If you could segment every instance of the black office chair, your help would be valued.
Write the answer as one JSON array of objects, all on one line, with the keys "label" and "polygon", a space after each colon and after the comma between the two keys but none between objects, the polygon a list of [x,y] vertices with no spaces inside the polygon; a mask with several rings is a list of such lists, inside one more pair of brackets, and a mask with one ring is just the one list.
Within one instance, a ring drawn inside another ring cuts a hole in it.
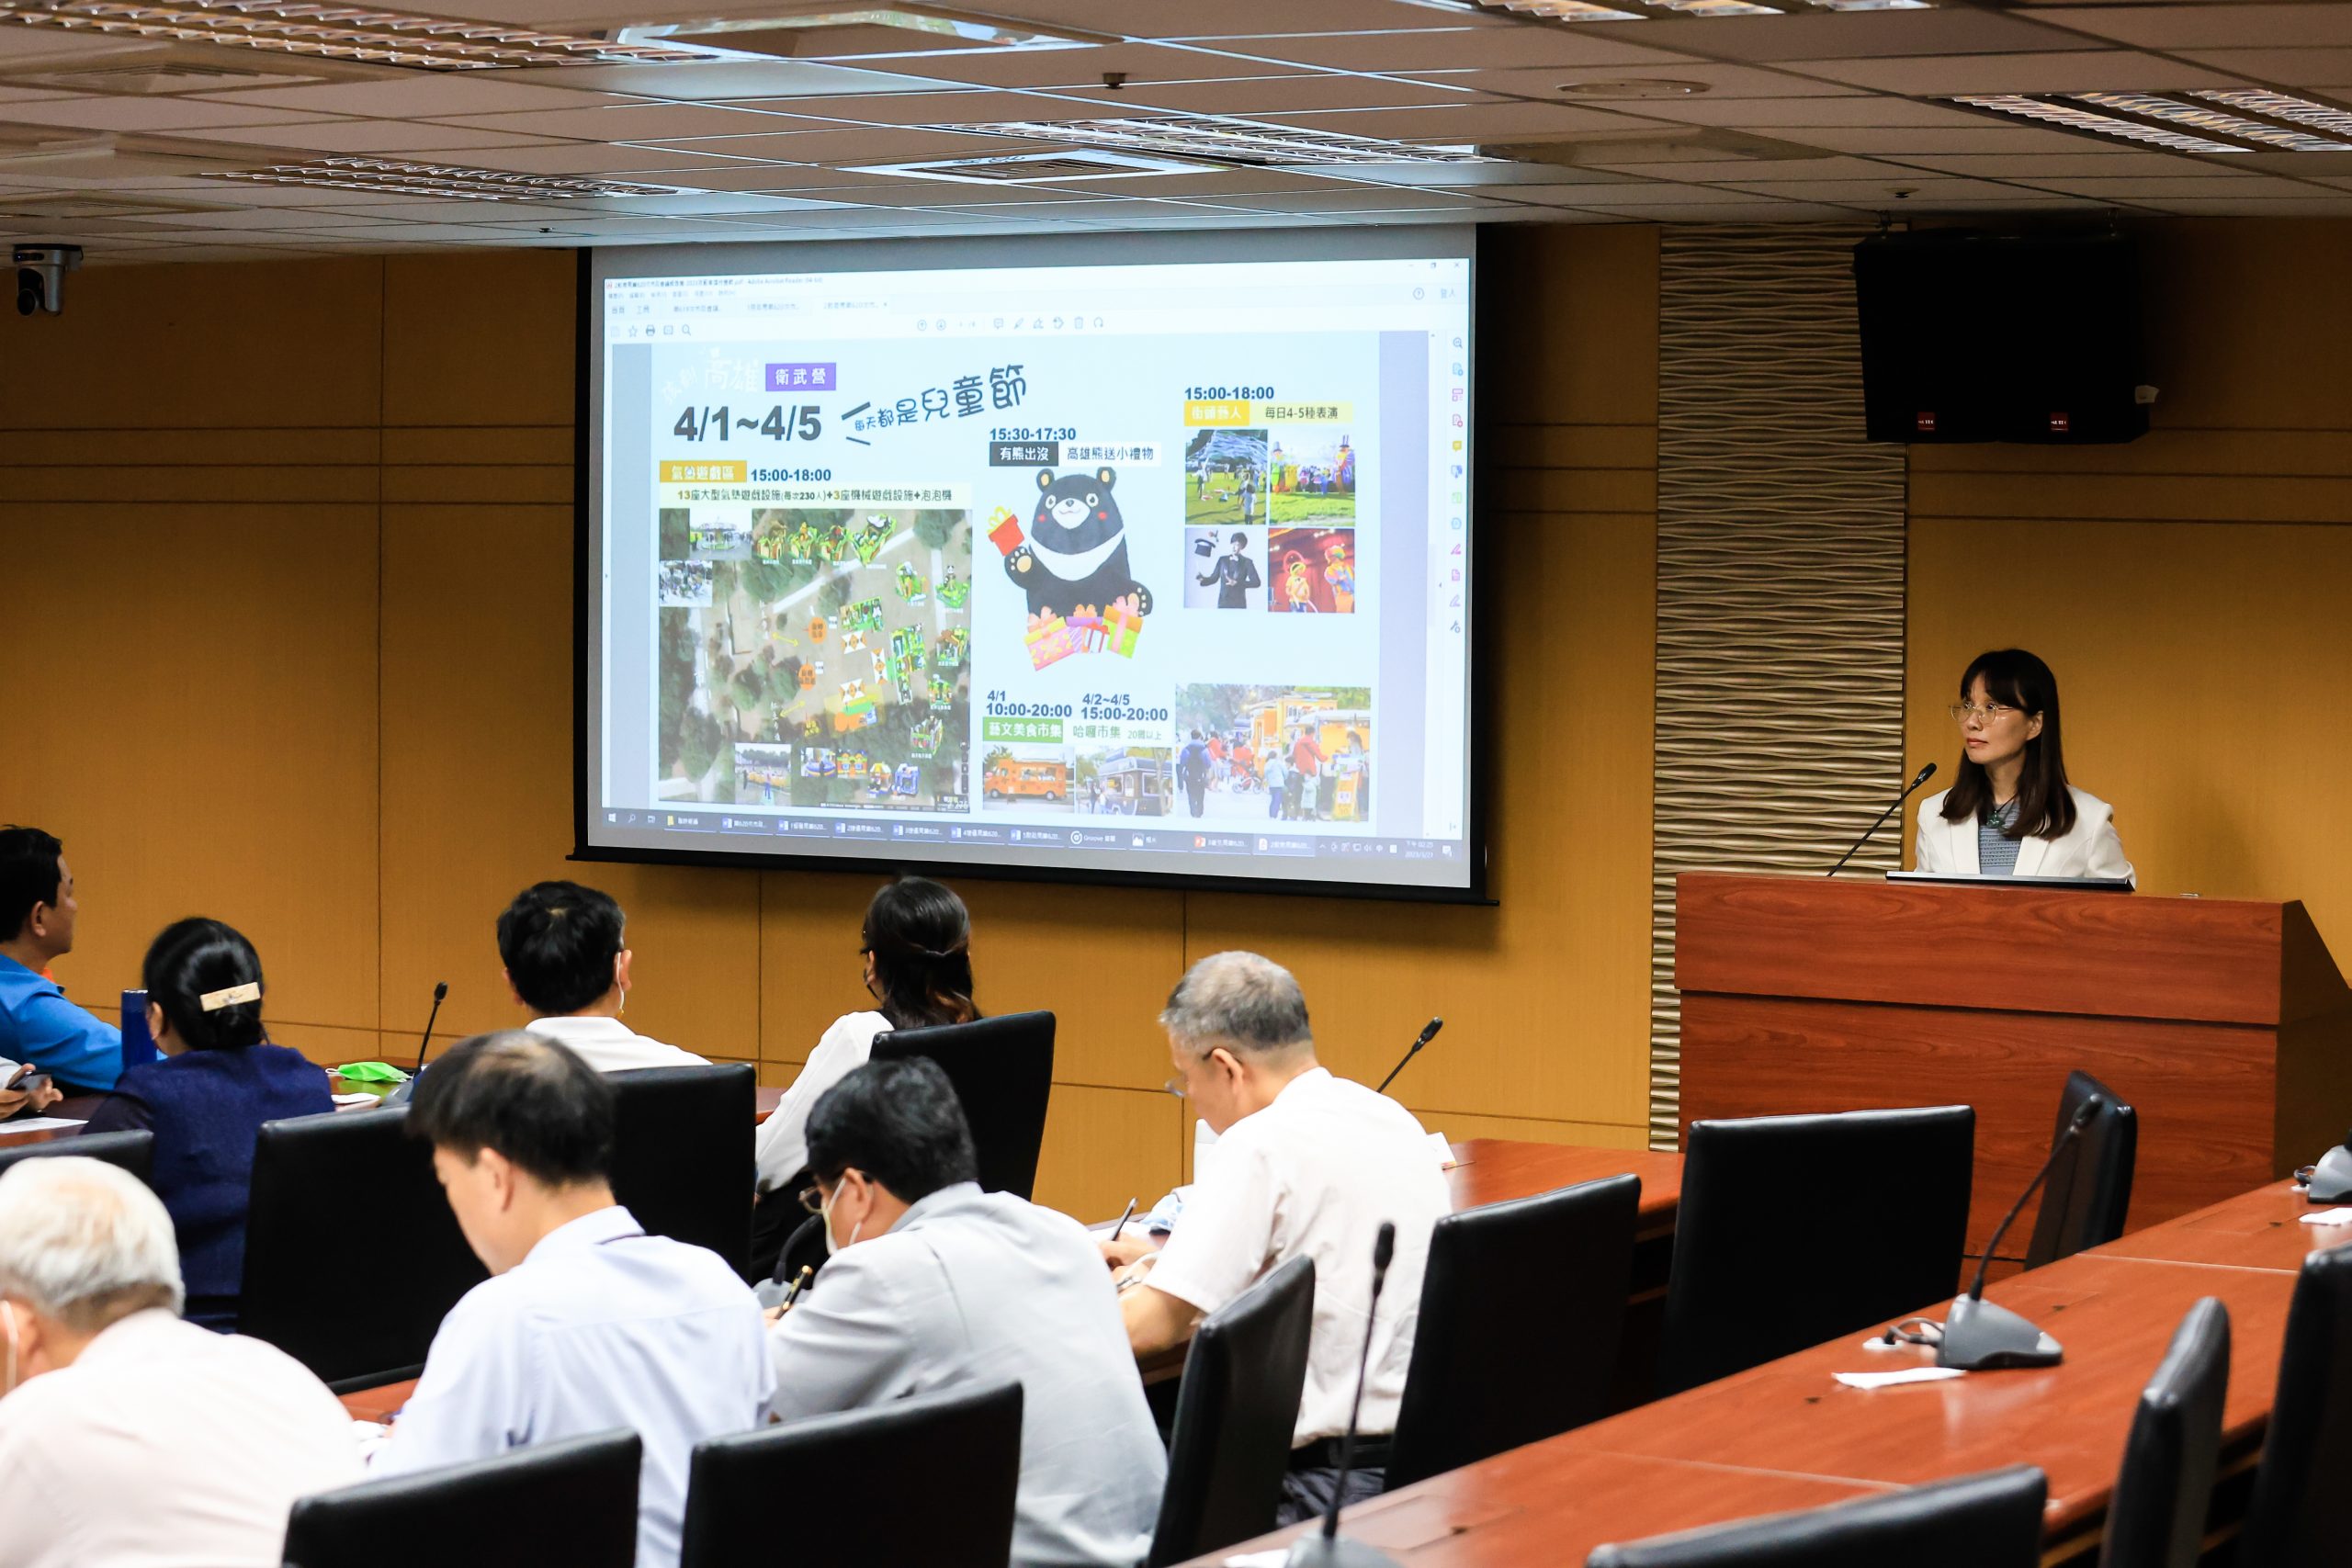
[{"label": "black office chair", "polygon": [[2325,1489],[2352,1475],[2352,1247],[2311,1254],[2303,1263],[2290,1310],[2268,1432],[2234,1561],[2245,1568],[2335,1568],[2345,1558],[2343,1511]]},{"label": "black office chair", "polygon": [[2189,1310],[2141,1396],[2109,1509],[2100,1568],[2194,1568],[2199,1558],[2217,1464],[2230,1351],[2230,1323],[2222,1301],[2205,1297]]},{"label": "black office chair", "polygon": [[291,1509],[282,1556],[288,1568],[508,1568],[520,1561],[576,1568],[631,1568],[636,1557],[641,1442],[636,1432],[621,1431],[540,1443],[493,1458],[359,1483],[299,1499]]},{"label": "black office chair", "polygon": [[[867,1409],[808,1418],[697,1444],[692,1457],[679,1568],[732,1568],[770,1561],[813,1568],[1002,1568],[1011,1556],[1020,1463],[1023,1388],[1016,1381],[909,1398]],[[780,1536],[778,1504],[796,1500],[787,1529]],[[908,1490],[913,1478],[922,1478],[920,1496]]]},{"label": "black office chair", "polygon": [[1425,1269],[1416,1335],[1385,1472],[1391,1489],[1582,1426],[1605,1412],[1623,1326],[1640,1193],[1639,1179],[1629,1174],[1450,1215],[1435,1224]]},{"label": "black office chair", "polygon": [[126,1170],[144,1183],[152,1183],[154,1134],[142,1128],[107,1133],[77,1134],[0,1150],[0,1174],[12,1166],[28,1160],[58,1156],[77,1156],[99,1159]]},{"label": "black office chair", "polygon": [[714,1250],[741,1275],[749,1271],[752,1214],[757,1177],[753,1145],[755,1074],[747,1063],[634,1069],[606,1075],[616,1093],[615,1144],[611,1177],[615,1196],[646,1232]]},{"label": "black office chair", "polygon": [[1146,1568],[1160,1568],[1269,1531],[1275,1526],[1302,1397],[1313,1317],[1315,1270],[1312,1259],[1302,1255],[1287,1261],[1201,1324],[1193,1337],[1179,1392],[1165,1488]]},{"label": "black office chair", "polygon": [[2069,1149],[2058,1157],[2045,1184],[2024,1267],[2030,1270],[2122,1235],[2132,1195],[2136,1159],[2136,1111],[2105,1085],[2084,1072],[2070,1072],[2060,1102],[2053,1141],[2070,1124],[2084,1101],[2096,1094],[2105,1102]]},{"label": "black office chair", "polygon": [[443,1317],[466,1292],[488,1276],[457,1226],[433,1168],[430,1147],[406,1134],[406,1107],[308,1116],[266,1122],[256,1134],[240,1308],[240,1332],[277,1345],[339,1393],[416,1375]]},{"label": "black office chair", "polygon": [[1695,1122],[1690,1127],[1662,1331],[1660,1393],[1672,1393],[1736,1372],[1844,1333],[1891,1323],[1952,1294],[1957,1286],[1971,1191],[1974,1113],[1967,1105]]},{"label": "black office chair", "polygon": [[872,1058],[886,1061],[922,1055],[939,1064],[956,1090],[972,1131],[982,1190],[1008,1191],[1026,1201],[1032,1197],[1046,1122],[1053,1070],[1056,1016],[1047,1010],[986,1018],[973,1022],[881,1033],[873,1041]]},{"label": "black office chair", "polygon": [[2039,1469],[2021,1465],[1806,1511],[1741,1521],[1630,1544],[1600,1546],[1587,1558],[1588,1568],[2038,1568],[2047,1481]]}]

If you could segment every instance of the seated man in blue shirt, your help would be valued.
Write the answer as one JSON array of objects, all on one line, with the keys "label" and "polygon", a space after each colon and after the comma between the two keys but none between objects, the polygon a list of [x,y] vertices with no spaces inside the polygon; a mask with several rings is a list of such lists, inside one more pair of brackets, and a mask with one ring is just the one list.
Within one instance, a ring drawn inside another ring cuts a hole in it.
[{"label": "seated man in blue shirt", "polygon": [[73,879],[57,838],[36,828],[0,827],[0,1058],[31,1065],[51,1077],[60,1089],[96,1091],[113,1089],[122,1067],[119,1031],[65,999],[62,989],[42,974],[51,962],[73,950],[76,913]]},{"label": "seated man in blue shirt", "polygon": [[493,1276],[467,1293],[441,1323],[420,1382],[372,1465],[377,1473],[413,1472],[494,1455],[533,1443],[628,1427],[642,1438],[636,1568],[674,1568],[679,1557],[691,1450],[703,1439],[746,1431],[763,1422],[774,1382],[759,1308],[748,1287],[715,1252],[647,1234],[615,1201],[607,1179],[615,1133],[614,1089],[569,1048],[517,1032],[473,1037],[452,1048],[417,1080],[408,1131],[433,1143],[435,1165],[462,1234]]},{"label": "seated man in blue shirt", "polygon": [[816,1183],[802,1199],[825,1218],[831,1258],[812,1292],[785,1313],[771,1333],[777,1376],[775,1412],[786,1419],[887,1404],[911,1395],[1015,1379],[1024,1388],[1012,1560],[1017,1568],[1136,1563],[1148,1552],[1167,1463],[1140,1382],[1114,1290],[1092,1240],[1076,1221],[1004,1192],[981,1191],[969,1129],[956,1093],[935,1064],[919,1059],[863,1065],[817,1100],[808,1121],[808,1166]]}]

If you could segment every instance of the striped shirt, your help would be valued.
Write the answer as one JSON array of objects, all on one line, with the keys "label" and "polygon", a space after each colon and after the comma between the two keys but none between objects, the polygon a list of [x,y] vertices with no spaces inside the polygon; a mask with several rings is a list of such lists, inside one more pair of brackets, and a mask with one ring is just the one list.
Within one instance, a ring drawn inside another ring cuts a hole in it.
[{"label": "striped shirt", "polygon": [[1978,855],[1980,874],[1990,876],[2009,876],[2014,874],[2021,841],[2007,836],[2005,829],[2015,821],[2018,811],[2018,800],[2014,797],[2005,806],[1980,818],[1978,827]]}]

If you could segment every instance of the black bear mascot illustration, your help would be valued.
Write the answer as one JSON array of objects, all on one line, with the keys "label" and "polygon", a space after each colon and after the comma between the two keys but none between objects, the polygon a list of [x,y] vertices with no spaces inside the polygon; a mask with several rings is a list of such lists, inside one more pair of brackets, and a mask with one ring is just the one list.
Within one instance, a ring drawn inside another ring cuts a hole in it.
[{"label": "black bear mascot illustration", "polygon": [[1150,614],[1153,596],[1131,573],[1124,520],[1112,492],[1116,472],[1106,466],[1089,475],[1057,477],[1051,469],[1038,472],[1041,497],[1032,521],[1028,540],[1006,557],[1007,575],[1026,592],[1029,615],[1053,614],[1067,617],[1081,604],[1101,612],[1124,596],[1133,596],[1137,614]]}]

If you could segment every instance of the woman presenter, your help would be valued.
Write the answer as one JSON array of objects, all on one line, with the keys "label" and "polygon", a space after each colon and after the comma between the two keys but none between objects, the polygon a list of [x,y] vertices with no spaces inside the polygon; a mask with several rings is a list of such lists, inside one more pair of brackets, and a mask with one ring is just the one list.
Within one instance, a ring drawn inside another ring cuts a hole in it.
[{"label": "woman presenter", "polygon": [[1976,875],[2088,879],[2135,879],[2120,844],[2108,803],[2069,785],[2062,758],[2059,692],[2053,673],[2041,659],[2022,649],[1983,653],[1969,665],[1960,682],[1961,701],[1949,709],[1962,730],[1963,751],[1953,787],[1925,799],[1918,809],[1915,859],[1920,872]]}]

